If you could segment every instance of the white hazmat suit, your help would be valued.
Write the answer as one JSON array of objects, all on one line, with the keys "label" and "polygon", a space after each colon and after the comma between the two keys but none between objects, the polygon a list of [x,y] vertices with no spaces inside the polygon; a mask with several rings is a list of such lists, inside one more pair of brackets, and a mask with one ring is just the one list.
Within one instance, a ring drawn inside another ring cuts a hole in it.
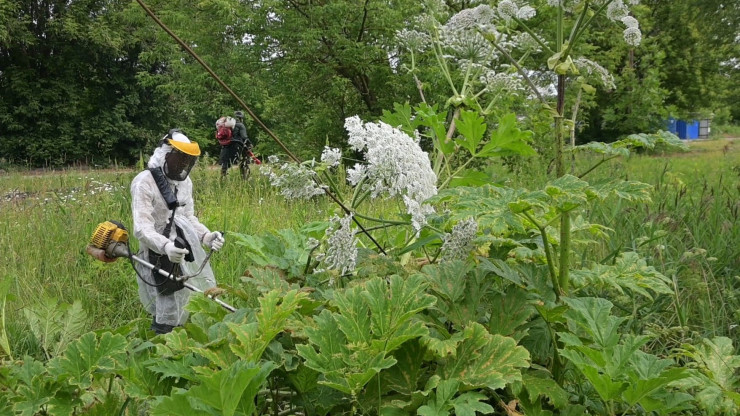
[{"label": "white hazmat suit", "polygon": [[[189,175],[183,180],[166,179],[176,196],[179,205],[175,211],[174,222],[169,237],[162,234],[173,212],[168,207],[150,171],[146,170],[138,174],[131,183],[133,223],[133,235],[141,243],[137,257],[148,259],[150,250],[159,254],[167,254],[165,246],[176,239],[176,226],[180,227],[189,245],[194,258],[192,262],[183,261],[180,266],[183,275],[187,276],[197,272],[206,258],[206,254],[201,244],[210,243],[215,239],[219,240],[219,245],[213,244],[214,249],[219,249],[223,241],[219,232],[213,233],[197,219],[194,213],[192,190],[193,185]],[[169,295],[160,295],[156,287],[152,286],[155,282],[152,271],[137,262],[135,268],[139,275],[150,284],[144,282],[137,276],[140,300],[147,310],[154,317],[156,324],[174,326],[183,325],[188,317],[188,313],[184,308],[192,291],[186,288]],[[199,274],[187,280],[190,285],[202,290],[214,287],[216,284],[210,264],[206,264]],[[174,149],[170,144],[163,144],[156,149],[148,162],[148,168],[160,168],[164,166],[166,155]]]}]

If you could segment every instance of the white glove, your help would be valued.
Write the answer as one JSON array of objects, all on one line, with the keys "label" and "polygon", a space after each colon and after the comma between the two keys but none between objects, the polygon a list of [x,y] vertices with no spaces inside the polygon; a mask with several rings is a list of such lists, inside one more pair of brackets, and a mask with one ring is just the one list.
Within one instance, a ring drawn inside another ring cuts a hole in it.
[{"label": "white glove", "polygon": [[188,250],[183,248],[179,248],[175,246],[174,242],[170,241],[164,246],[165,255],[166,254],[171,263],[181,263],[185,257],[189,252]]},{"label": "white glove", "polygon": [[214,232],[206,233],[203,238],[203,243],[210,248],[215,251],[219,250],[223,247],[225,240],[223,236],[220,232],[216,231]]}]

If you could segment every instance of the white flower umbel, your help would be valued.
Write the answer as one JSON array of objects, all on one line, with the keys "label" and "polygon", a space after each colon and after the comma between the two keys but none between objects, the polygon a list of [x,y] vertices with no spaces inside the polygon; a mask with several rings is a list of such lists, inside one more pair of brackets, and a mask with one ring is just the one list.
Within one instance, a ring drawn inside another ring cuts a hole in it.
[{"label": "white flower umbel", "polygon": [[353,149],[364,153],[365,164],[357,164],[348,170],[348,179],[354,186],[364,179],[373,198],[382,194],[390,197],[403,196],[407,211],[414,219],[414,227],[418,232],[426,222],[423,215],[433,212],[431,206],[425,206],[424,202],[437,193],[436,183],[437,177],[432,169],[427,153],[421,150],[417,138],[413,139],[404,132],[385,123],[363,123],[358,116],[345,119],[345,127],[349,134],[349,144]]},{"label": "white flower umbel", "polygon": [[524,86],[518,74],[497,73],[492,70],[488,70],[480,77],[480,81],[485,87],[488,92],[495,94],[502,93],[517,94],[517,92],[524,90]]},{"label": "white flower umbel", "polygon": [[621,17],[621,21],[626,27],[623,33],[624,38],[627,44],[635,47],[639,46],[641,42],[642,36],[641,32],[639,28],[639,24],[638,20],[631,16],[626,16],[622,18]]},{"label": "white flower umbel", "polygon": [[478,226],[474,218],[469,218],[461,221],[455,225],[450,233],[446,233],[443,237],[443,244],[441,248],[441,262],[445,262],[455,260],[461,260],[466,258],[474,247],[473,241],[477,234]]},{"label": "white flower umbel", "polygon": [[582,57],[574,60],[574,64],[582,74],[584,73],[588,75],[594,75],[606,89],[611,90],[615,88],[614,78],[604,67],[593,61]]},{"label": "white flower umbel", "polygon": [[431,44],[431,37],[427,34],[417,30],[405,28],[396,32],[396,39],[399,45],[411,51],[419,52],[423,52],[429,48]]},{"label": "white flower umbel", "polygon": [[474,8],[465,9],[452,16],[445,25],[445,28],[452,31],[473,29],[489,27],[493,24],[496,17],[496,12],[489,5],[480,5]]},{"label": "white flower umbel", "polygon": [[322,269],[317,269],[317,271],[330,270],[338,270],[342,274],[351,272],[355,269],[358,251],[357,246],[358,241],[351,226],[352,216],[351,214],[341,218],[335,216],[331,218],[329,227],[326,231],[327,239],[327,249],[325,254],[321,257]]},{"label": "white flower umbel", "polygon": [[[314,179],[316,175],[314,171],[302,165],[286,162],[276,166],[261,165],[260,173],[269,177],[271,185],[279,188],[282,195],[287,199],[308,199],[314,196],[323,194],[325,191]],[[275,156],[271,156],[267,158],[271,165],[278,165],[280,160]]]},{"label": "white flower umbel", "polygon": [[340,149],[336,148],[332,148],[326,145],[321,156],[321,161],[331,167],[338,166],[341,161],[342,153]]}]

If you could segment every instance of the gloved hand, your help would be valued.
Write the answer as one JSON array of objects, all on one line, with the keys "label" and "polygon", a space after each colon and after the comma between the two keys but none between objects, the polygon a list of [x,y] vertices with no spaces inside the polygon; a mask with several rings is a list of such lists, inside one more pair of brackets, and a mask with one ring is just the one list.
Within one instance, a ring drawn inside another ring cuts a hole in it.
[{"label": "gloved hand", "polygon": [[181,263],[185,257],[189,252],[186,248],[179,248],[175,246],[174,242],[170,241],[164,246],[165,255],[166,254],[171,263]]},{"label": "gloved hand", "polygon": [[222,234],[217,231],[213,231],[215,232],[206,233],[203,238],[203,243],[207,246],[211,248],[212,250],[217,251],[224,246],[225,240]]}]

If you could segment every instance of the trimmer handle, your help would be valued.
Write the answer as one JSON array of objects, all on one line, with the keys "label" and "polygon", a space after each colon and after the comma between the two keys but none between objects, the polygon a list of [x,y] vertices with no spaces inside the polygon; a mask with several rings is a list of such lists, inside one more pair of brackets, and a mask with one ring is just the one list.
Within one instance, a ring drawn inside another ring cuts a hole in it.
[{"label": "trimmer handle", "polygon": [[186,241],[181,237],[177,236],[174,241],[175,247],[179,248],[183,248],[188,250],[188,255],[187,253],[184,257],[185,262],[190,262],[194,261],[194,257],[190,248]]}]

